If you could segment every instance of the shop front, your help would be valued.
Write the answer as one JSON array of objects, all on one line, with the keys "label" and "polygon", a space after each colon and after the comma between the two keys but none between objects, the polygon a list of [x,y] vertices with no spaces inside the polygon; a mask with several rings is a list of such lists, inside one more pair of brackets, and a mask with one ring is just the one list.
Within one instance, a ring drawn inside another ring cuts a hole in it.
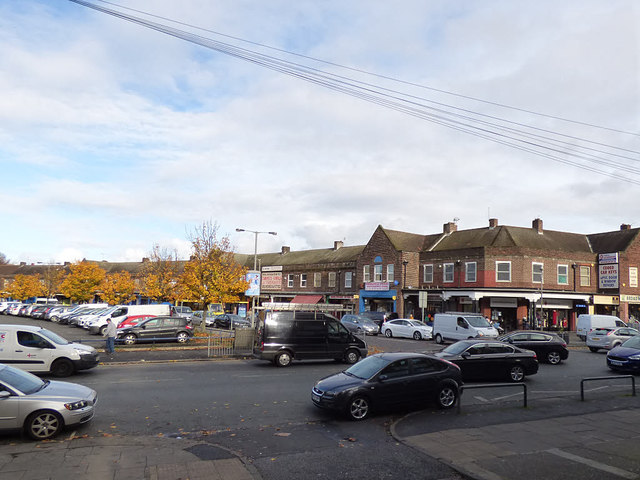
[{"label": "shop front", "polygon": [[388,282],[371,282],[369,283],[365,283],[365,288],[359,291],[359,312],[368,311],[374,311],[397,312],[397,289],[391,289]]}]

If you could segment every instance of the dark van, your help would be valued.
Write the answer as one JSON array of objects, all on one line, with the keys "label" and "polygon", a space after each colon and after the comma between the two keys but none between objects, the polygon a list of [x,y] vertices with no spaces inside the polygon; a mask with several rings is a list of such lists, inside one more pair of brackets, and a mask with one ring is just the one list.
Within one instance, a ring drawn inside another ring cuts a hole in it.
[{"label": "dark van", "polygon": [[279,367],[289,366],[293,360],[318,359],[333,359],[351,364],[355,363],[361,358],[367,356],[367,348],[365,342],[351,334],[335,317],[321,312],[297,311],[275,311],[264,313],[264,318],[260,318],[257,327],[257,333],[253,353],[254,357],[264,360],[272,361]]}]

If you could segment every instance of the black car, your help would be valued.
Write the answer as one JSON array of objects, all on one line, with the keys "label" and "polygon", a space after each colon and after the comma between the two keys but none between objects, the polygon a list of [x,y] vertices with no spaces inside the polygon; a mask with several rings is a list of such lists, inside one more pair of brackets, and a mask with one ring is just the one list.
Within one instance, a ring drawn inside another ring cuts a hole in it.
[{"label": "black car", "polygon": [[556,334],[537,331],[515,331],[508,334],[498,337],[497,340],[511,344],[521,348],[534,351],[536,353],[539,360],[555,365],[568,358],[569,353],[566,342]]},{"label": "black car", "polygon": [[245,328],[251,328],[251,322],[245,318],[238,315],[232,314],[221,314],[213,317],[213,327],[216,328],[226,329]]},{"label": "black car", "polygon": [[161,341],[176,341],[180,343],[186,343],[193,335],[193,328],[187,319],[180,317],[169,317],[154,317],[135,325],[127,326],[117,331],[116,342],[131,345],[138,342]]},{"label": "black car", "polygon": [[441,408],[446,409],[453,407],[458,399],[463,382],[460,369],[450,362],[428,355],[416,353],[382,353],[366,357],[343,372],[326,377],[317,382],[312,390],[311,399],[316,406],[344,413],[352,420],[362,420],[370,415],[372,411],[419,406],[434,402]]},{"label": "black car", "polygon": [[453,362],[461,368],[464,381],[494,379],[507,379],[514,382],[524,381],[525,376],[537,373],[538,369],[537,355],[534,351],[526,350],[512,345],[497,341],[479,340],[470,339],[456,342],[435,355],[440,358]]}]

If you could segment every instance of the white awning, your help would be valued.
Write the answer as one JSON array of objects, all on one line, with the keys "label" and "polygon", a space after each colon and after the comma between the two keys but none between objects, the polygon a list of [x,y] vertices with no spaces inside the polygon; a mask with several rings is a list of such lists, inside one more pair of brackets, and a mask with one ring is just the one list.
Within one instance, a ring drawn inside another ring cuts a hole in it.
[{"label": "white awning", "polygon": [[[500,298],[523,298],[531,302],[539,302],[541,297],[540,292],[497,291],[477,290],[443,290],[442,294],[443,300],[447,300],[453,297],[467,297],[473,300],[478,300],[485,297]],[[590,295],[570,293],[553,292],[543,292],[542,296],[543,301],[562,300],[580,300],[586,302],[590,300]]]}]

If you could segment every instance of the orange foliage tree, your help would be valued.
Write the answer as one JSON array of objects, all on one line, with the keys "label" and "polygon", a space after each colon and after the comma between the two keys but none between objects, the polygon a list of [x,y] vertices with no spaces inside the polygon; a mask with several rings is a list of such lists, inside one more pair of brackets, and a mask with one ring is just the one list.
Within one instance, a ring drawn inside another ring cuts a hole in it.
[{"label": "orange foliage tree", "polygon": [[119,273],[113,273],[107,274],[102,284],[102,289],[101,298],[106,302],[112,305],[126,304],[132,301],[137,297],[134,295],[135,285],[134,281],[129,272],[123,271]]},{"label": "orange foliage tree", "polygon": [[93,299],[95,295],[100,289],[101,285],[105,278],[106,274],[105,270],[99,267],[97,263],[83,260],[70,266],[70,273],[66,276],[61,285],[60,289],[63,294],[74,302],[84,303]]},{"label": "orange foliage tree", "polygon": [[179,275],[178,270],[179,266],[176,251],[163,248],[156,244],[153,247],[149,257],[149,261],[144,264],[141,293],[143,295],[159,301],[175,301],[178,297],[178,287],[177,283]]},{"label": "orange foliage tree", "polygon": [[44,291],[43,286],[38,276],[18,274],[10,284],[5,289],[8,294],[14,299],[22,301],[32,297],[42,296]]}]

